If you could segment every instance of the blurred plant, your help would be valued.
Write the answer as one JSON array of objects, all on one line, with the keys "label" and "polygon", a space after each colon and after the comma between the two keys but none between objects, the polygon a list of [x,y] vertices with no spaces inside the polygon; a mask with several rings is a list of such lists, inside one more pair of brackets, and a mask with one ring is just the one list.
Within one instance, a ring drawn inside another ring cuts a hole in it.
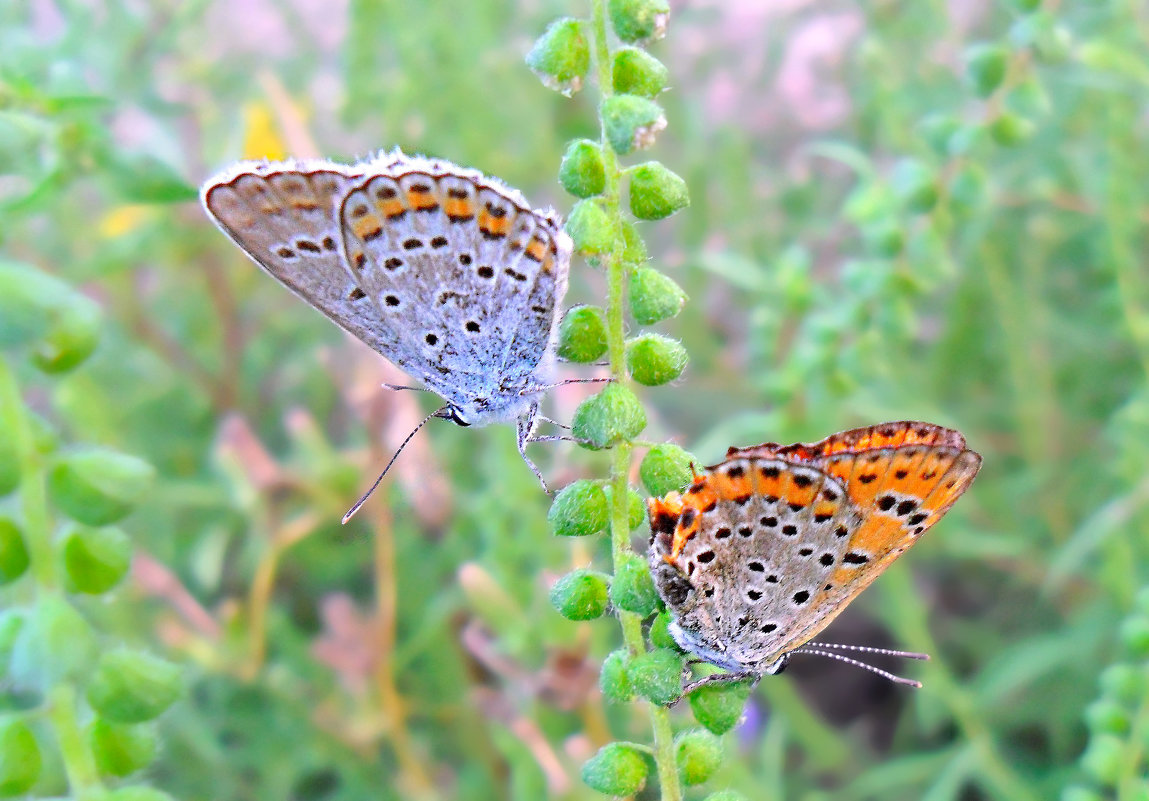
[{"label": "blurred plant", "polygon": [[[43,391],[43,375],[60,380],[87,360],[98,344],[102,323],[97,305],[57,278],[24,264],[0,261],[0,485],[0,546],[0,585],[19,602],[0,613],[0,667],[19,699],[0,719],[0,797],[67,794],[76,799],[163,799],[169,796],[144,784],[124,784],[120,780],[146,768],[155,758],[158,740],[152,723],[179,698],[183,688],[180,668],[146,652],[113,645],[119,638],[91,622],[102,613],[83,596],[107,596],[128,573],[133,543],[115,524],[131,513],[153,481],[153,467],[137,458],[107,449],[62,447],[56,427],[30,409],[24,395]],[[26,380],[34,389],[21,389]]]}]

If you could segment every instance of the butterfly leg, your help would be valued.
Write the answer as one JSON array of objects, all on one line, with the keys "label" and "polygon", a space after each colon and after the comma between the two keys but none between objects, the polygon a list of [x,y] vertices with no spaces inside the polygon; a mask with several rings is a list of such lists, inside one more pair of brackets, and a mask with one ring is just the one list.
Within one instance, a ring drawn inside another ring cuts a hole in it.
[{"label": "butterfly leg", "polygon": [[540,414],[536,416],[537,421],[550,424],[562,429],[567,430],[571,429],[570,425],[566,425]]},{"label": "butterfly leg", "polygon": [[530,413],[519,418],[516,425],[517,444],[521,457],[536,477],[545,493],[550,494],[550,491],[539,469],[533,462],[526,453],[525,447],[528,442],[539,441],[532,436],[538,422],[537,403],[532,408]]},{"label": "butterfly leg", "polygon": [[703,686],[715,684],[725,684],[736,683],[751,680],[751,689],[756,687],[763,675],[759,673],[721,673],[711,674],[691,682],[685,683],[681,693],[686,696]]}]

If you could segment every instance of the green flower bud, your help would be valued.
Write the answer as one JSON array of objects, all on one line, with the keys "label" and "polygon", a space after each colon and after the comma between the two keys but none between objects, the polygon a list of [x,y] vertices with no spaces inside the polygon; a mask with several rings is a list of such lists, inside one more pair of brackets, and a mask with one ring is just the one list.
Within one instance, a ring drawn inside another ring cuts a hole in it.
[{"label": "green flower bud", "polygon": [[62,597],[55,595],[44,595],[33,606],[20,629],[12,649],[10,664],[12,677],[18,684],[44,692],[63,680],[81,681],[89,675],[98,653],[96,638],[90,625],[77,610]]},{"label": "green flower bud", "polygon": [[602,105],[601,114],[609,143],[615,152],[624,155],[636,150],[652,146],[658,133],[667,127],[667,122],[661,107],[652,100],[634,95],[615,95],[605,99]]},{"label": "green flower bud", "polygon": [[69,371],[83,363],[94,351],[99,341],[102,314],[100,308],[93,301],[78,293],[73,293],[66,303],[57,307],[54,323],[37,344],[31,356],[32,363],[44,373],[57,374]]},{"label": "green flower bud", "polygon": [[41,753],[35,737],[27,723],[17,718],[0,723],[0,797],[9,797],[26,794],[33,786],[39,777],[42,765]]},{"label": "green flower bud", "polygon": [[962,125],[957,117],[946,114],[935,113],[927,116],[918,122],[917,129],[919,134],[939,156],[946,156],[950,155],[949,144],[950,140]]},{"label": "green flower bud", "polygon": [[118,788],[109,792],[103,796],[104,801],[174,801],[170,795],[150,786],[141,785]]},{"label": "green flower bud", "polygon": [[570,308],[564,315],[559,327],[558,356],[571,362],[588,363],[597,360],[607,351],[607,335],[604,311],[600,307],[583,305]]},{"label": "green flower bud", "polygon": [[666,34],[670,10],[668,0],[610,0],[608,10],[612,25],[620,40],[629,43],[642,42],[663,38]]},{"label": "green flower bud", "polygon": [[718,735],[723,734],[735,727],[741,719],[747,701],[751,692],[751,683],[747,681],[725,683],[714,683],[700,686],[687,696],[695,719],[708,730]]},{"label": "green flower bud", "polygon": [[976,93],[981,97],[988,97],[1002,84],[1007,72],[1009,60],[1009,53],[1004,47],[997,45],[980,44],[969,47],[965,53],[966,63],[966,73]]},{"label": "green flower bud", "polygon": [[180,667],[147,653],[118,649],[103,653],[87,688],[87,698],[91,706],[100,716],[114,723],[140,723],[152,720],[160,715],[179,698],[183,688]]},{"label": "green flower bud", "polygon": [[650,449],[640,464],[640,479],[652,497],[663,497],[669,492],[682,490],[692,481],[693,475],[691,465],[697,461],[693,455],[673,443],[660,443]]},{"label": "green flower bud", "polygon": [[572,433],[575,438],[589,441],[590,445],[583,445],[594,449],[608,447],[618,442],[633,439],[646,427],[646,415],[641,403],[631,390],[621,384],[611,383],[601,392],[583,401],[576,410],[572,423]]},{"label": "green flower bud", "polygon": [[609,701],[623,703],[632,701],[635,696],[633,684],[629,675],[630,654],[624,647],[610,653],[604,661],[600,674],[599,685],[604,697]]},{"label": "green flower bud", "polygon": [[61,551],[69,591],[88,594],[102,594],[118,584],[130,566],[133,543],[121,529],[109,527],[96,529],[76,526],[65,538]]},{"label": "green flower bud", "polygon": [[644,50],[632,47],[623,47],[615,53],[612,69],[612,80],[614,91],[619,94],[630,94],[653,98],[664,90],[669,78],[669,71],[665,65]]},{"label": "green flower bud", "polygon": [[1106,733],[1118,735],[1124,735],[1128,733],[1131,727],[1131,718],[1129,712],[1120,705],[1110,700],[1100,699],[1087,706],[1085,713],[1085,720],[1091,733]]},{"label": "green flower bud", "polygon": [[895,221],[884,221],[866,226],[863,230],[863,237],[871,251],[877,255],[886,258],[894,258],[902,252],[905,246],[905,238],[901,226]]},{"label": "green flower bud", "polygon": [[635,321],[642,325],[651,325],[677,316],[685,305],[687,297],[679,285],[670,278],[657,270],[647,267],[642,267],[633,271],[630,276],[628,292],[631,311]]},{"label": "green flower bud", "polygon": [[989,133],[995,142],[1004,147],[1011,147],[1022,143],[1030,139],[1036,131],[1036,127],[1033,122],[1017,114],[1009,112],[1002,112],[989,124]]},{"label": "green flower bud", "polygon": [[583,23],[573,18],[561,18],[552,23],[534,45],[525,59],[528,66],[546,86],[568,96],[581,89],[590,65],[590,46],[583,30]]},{"label": "green flower bud", "polygon": [[656,590],[646,561],[633,553],[628,553],[615,563],[615,570],[610,589],[610,600],[616,608],[637,614],[644,618],[659,610],[661,602]]},{"label": "green flower bud", "polygon": [[648,634],[651,645],[657,648],[661,648],[675,650],[680,650],[679,646],[674,640],[669,631],[669,625],[671,621],[671,617],[670,613],[665,611],[660,613],[652,620]]},{"label": "green flower bud", "polygon": [[626,357],[628,369],[636,382],[648,386],[655,386],[664,384],[674,380],[680,376],[689,359],[685,348],[679,341],[656,334],[647,333],[626,341]]},{"label": "green flower bud", "polygon": [[585,479],[579,479],[566,486],[556,494],[548,514],[548,521],[557,536],[587,536],[606,530],[609,519],[607,499],[602,487],[596,483]]},{"label": "green flower bud", "polygon": [[632,658],[630,669],[630,675],[638,694],[656,704],[666,706],[680,699],[682,692],[682,672],[684,664],[683,657],[672,649],[656,649]]},{"label": "green flower bud", "polygon": [[688,206],[690,201],[686,181],[657,161],[652,161],[637,165],[630,170],[629,195],[630,209],[636,218],[644,220],[658,220],[663,219]]},{"label": "green flower bud", "polygon": [[10,583],[21,577],[26,571],[30,563],[30,559],[21,529],[11,520],[0,518],[0,586]]},{"label": "green flower bud", "polygon": [[613,248],[615,239],[612,221],[598,203],[594,199],[580,200],[572,210],[566,222],[565,229],[572,239],[575,249],[585,255],[596,255],[608,252]]},{"label": "green flower bud", "polygon": [[1146,689],[1146,678],[1142,671],[1132,665],[1121,663],[1111,665],[1104,670],[1099,678],[1103,693],[1111,698],[1129,705],[1140,704]]},{"label": "green flower bud", "polygon": [[630,796],[642,789],[646,781],[648,770],[647,762],[641,751],[627,743],[614,742],[603,747],[589,760],[583,766],[581,773],[584,783],[592,789],[610,796]]},{"label": "green flower bud", "polygon": [[607,583],[603,575],[586,569],[576,569],[558,579],[552,587],[549,596],[552,605],[561,616],[573,621],[581,621],[594,619],[603,615],[606,610],[608,601],[608,592]]},{"label": "green flower bud", "polygon": [[703,783],[709,779],[721,765],[723,753],[722,745],[717,736],[703,729],[681,732],[675,739],[679,772],[685,785],[695,785]]},{"label": "green flower bud", "polygon": [[627,264],[636,265],[645,263],[649,259],[645,244],[632,222],[622,221],[623,247],[623,261]]},{"label": "green flower bud", "polygon": [[150,486],[154,477],[154,469],[141,459],[113,451],[93,448],[68,454],[55,464],[48,476],[48,490],[53,503],[71,518],[86,525],[99,526],[112,523],[127,515]]},{"label": "green flower bud", "polygon": [[[646,520],[646,507],[645,502],[641,496],[633,490],[628,489],[628,520],[629,530],[633,530],[639,527]],[[607,500],[608,508],[611,506],[612,490],[611,486],[607,485],[602,488]]]},{"label": "green flower bud", "polygon": [[33,267],[15,262],[0,261],[0,348],[32,346],[43,348],[39,357],[51,365],[54,353],[62,368],[77,364],[90,353],[95,343],[86,341],[94,336],[93,321],[99,317],[99,306],[66,283]]},{"label": "green flower bud", "polygon": [[1120,626],[1120,637],[1128,657],[1135,659],[1146,659],[1149,655],[1149,620],[1143,617],[1138,616],[1127,618]]},{"label": "green flower bud", "polygon": [[147,766],[154,759],[157,749],[157,738],[151,727],[142,725],[130,726],[116,725],[101,719],[96,719],[89,728],[88,737],[98,767],[102,774],[119,777],[127,776]]},{"label": "green flower bud", "polygon": [[1101,785],[1109,787],[1115,786],[1121,777],[1126,750],[1124,741],[1115,735],[1100,734],[1092,737],[1080,761],[1085,772]]},{"label": "green flower bud", "polygon": [[583,139],[571,142],[566,149],[559,170],[559,179],[565,190],[575,197],[587,198],[601,194],[605,189],[605,169],[601,147],[595,142]]},{"label": "green flower bud", "polygon": [[937,202],[939,193],[936,174],[922,162],[912,159],[903,159],[895,166],[892,176],[892,182],[895,192],[907,210],[913,213],[926,213],[933,209]]}]

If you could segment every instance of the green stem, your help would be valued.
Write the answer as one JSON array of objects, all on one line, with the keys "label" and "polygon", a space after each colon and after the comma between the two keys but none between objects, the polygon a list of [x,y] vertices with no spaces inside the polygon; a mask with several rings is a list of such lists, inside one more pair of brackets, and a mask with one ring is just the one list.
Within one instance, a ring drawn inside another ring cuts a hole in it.
[{"label": "green stem", "polygon": [[[607,323],[607,348],[612,379],[620,383],[628,383],[625,365],[625,336],[624,313],[626,272],[620,195],[621,169],[607,138],[604,123],[600,136],[607,185],[602,195],[603,209],[615,225],[613,251],[601,257],[608,281]],[[632,444],[627,441],[614,447],[610,476],[611,496],[610,524],[613,564],[618,565],[631,553],[628,499]],[[654,755],[657,767],[662,801],[681,801],[682,796],[669,713],[664,707],[650,705],[650,714],[654,739]],[[610,54],[604,0],[593,0],[593,39],[599,88],[603,101],[613,93]],[[636,614],[620,610],[618,614],[625,645],[632,656],[644,653],[646,648],[641,629],[641,618]]]},{"label": "green stem", "polygon": [[76,716],[76,688],[70,683],[62,683],[50,692],[48,716],[53,726],[73,797],[79,801],[94,798],[102,794],[102,787],[92,753],[80,729]]},{"label": "green stem", "polygon": [[52,528],[47,504],[42,461],[36,447],[18,382],[14,373],[6,359],[0,358],[0,428],[10,432],[15,439],[20,471],[20,494],[23,510],[24,535],[29,552],[33,575],[40,589],[50,590],[56,586],[56,566],[52,546]]}]

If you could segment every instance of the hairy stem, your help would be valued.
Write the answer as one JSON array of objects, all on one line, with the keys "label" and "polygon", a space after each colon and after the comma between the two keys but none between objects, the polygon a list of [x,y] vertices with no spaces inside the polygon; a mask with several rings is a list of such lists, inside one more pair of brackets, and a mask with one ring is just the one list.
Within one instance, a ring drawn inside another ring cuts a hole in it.
[{"label": "hairy stem", "polygon": [[[616,156],[610,146],[604,124],[600,135],[607,184],[602,196],[604,210],[615,226],[612,252],[601,257],[608,281],[607,324],[607,342],[611,376],[620,383],[626,383],[624,310],[626,272],[620,196],[621,171]],[[610,477],[611,495],[610,525],[613,563],[618,565],[630,551],[629,502],[629,477],[631,465],[632,443],[617,444],[613,452]],[[673,739],[668,710],[651,704],[650,713],[654,738],[654,754],[658,772],[662,801],[682,801],[682,791],[679,781]],[[613,93],[610,54],[604,0],[593,0],[593,43],[599,88],[603,101]],[[632,656],[644,653],[645,647],[639,615],[619,610],[618,615],[626,647]]]}]

